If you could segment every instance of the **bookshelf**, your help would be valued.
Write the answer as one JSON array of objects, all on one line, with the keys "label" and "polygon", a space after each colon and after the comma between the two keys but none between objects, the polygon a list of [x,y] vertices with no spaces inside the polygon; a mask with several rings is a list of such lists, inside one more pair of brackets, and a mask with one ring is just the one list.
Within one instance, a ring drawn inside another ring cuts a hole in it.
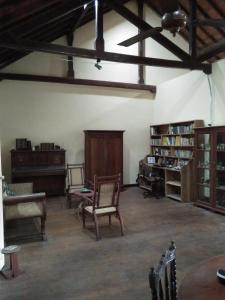
[{"label": "bookshelf", "polygon": [[164,168],[165,186],[165,195],[170,198],[184,202],[193,201],[192,183],[194,150],[194,130],[195,128],[204,126],[203,120],[192,120],[190,121],[185,121],[173,123],[153,125],[150,126],[150,154],[156,158],[156,164],[151,167],[154,169],[158,167]]}]

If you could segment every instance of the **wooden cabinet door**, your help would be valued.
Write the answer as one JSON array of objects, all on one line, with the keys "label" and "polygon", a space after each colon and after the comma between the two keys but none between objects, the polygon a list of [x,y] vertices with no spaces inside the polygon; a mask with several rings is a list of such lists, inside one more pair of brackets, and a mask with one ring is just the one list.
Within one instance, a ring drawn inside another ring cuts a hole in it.
[{"label": "wooden cabinet door", "polygon": [[106,175],[105,172],[105,163],[104,165],[105,159],[105,146],[104,148],[105,143],[105,139],[104,134],[89,134],[86,136],[85,143],[85,163],[86,179],[90,181],[93,181],[94,175],[102,176]]},{"label": "wooden cabinet door", "polygon": [[105,136],[105,156],[106,158],[105,163],[106,175],[114,175],[120,173],[122,177],[123,163],[123,142],[122,135],[120,134],[109,134]]},{"label": "wooden cabinet door", "polygon": [[122,178],[123,172],[123,131],[85,131],[85,176],[86,180],[93,182],[94,175],[103,176],[112,175],[120,173]]}]

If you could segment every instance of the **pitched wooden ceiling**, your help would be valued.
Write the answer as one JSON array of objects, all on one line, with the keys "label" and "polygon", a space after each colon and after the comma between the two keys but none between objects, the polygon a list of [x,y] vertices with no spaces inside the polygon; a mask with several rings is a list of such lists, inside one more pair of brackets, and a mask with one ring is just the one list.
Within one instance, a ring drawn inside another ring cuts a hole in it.
[{"label": "pitched wooden ceiling", "polygon": [[[169,60],[145,57],[144,52],[144,43],[140,41],[138,56],[113,53],[104,51],[103,27],[102,14],[113,9],[138,28],[140,33],[152,29],[151,24],[144,21],[142,17],[146,5],[156,11],[159,15],[163,15],[161,6],[163,1],[167,4],[177,0],[135,0],[138,8],[138,16],[122,5],[129,1],[127,0],[37,0],[0,0],[0,70],[33,51],[38,51],[64,55],[68,56],[68,76],[63,78],[55,77],[4,73],[0,72],[0,79],[23,80],[65,83],[75,84],[146,90],[156,93],[156,87],[145,84],[143,65],[177,68],[196,69],[201,70],[207,74],[211,73],[211,62],[225,57],[224,21],[225,13],[225,1],[213,0],[179,0],[179,7],[191,18],[195,10],[197,19],[204,20],[208,19],[215,20],[217,27],[199,25],[195,27],[189,24],[180,33],[190,44],[190,54],[184,51],[176,45],[176,38],[171,41],[159,33],[151,37],[173,53],[180,60]],[[72,60],[73,56],[102,60],[126,63],[138,64],[139,79],[137,84],[94,80],[79,79],[75,77]],[[85,49],[50,44],[48,43],[66,34],[69,46],[73,45],[73,37],[72,32],[81,26],[96,18],[97,27],[96,50]]]},{"label": "pitched wooden ceiling", "polygon": [[[90,2],[88,9],[84,10],[84,5],[88,0],[84,1],[64,0],[26,0],[22,1],[18,0],[0,0],[0,38],[9,38],[15,41],[22,38],[28,39],[34,41],[39,41],[50,42],[64,35],[70,31],[94,19],[95,18],[94,1]],[[224,39],[225,31],[225,27],[198,26],[196,34],[196,44],[199,51],[213,46],[211,53],[206,59],[211,62],[225,57],[225,44]],[[197,0],[197,18],[200,19],[208,18],[213,19],[225,19],[225,0]],[[15,50],[4,48],[0,48],[0,69],[1,69],[21,58],[29,52]],[[163,15],[160,1],[156,0],[143,0],[144,3],[156,11],[158,14]],[[179,0],[180,7],[188,16],[190,11],[189,1],[185,0]],[[181,33],[186,40],[190,37],[188,25]],[[104,0],[104,12],[108,11],[111,9]],[[120,3],[124,3],[128,1],[120,1]],[[176,38],[173,42],[176,43]]]},{"label": "pitched wooden ceiling", "polygon": [[[216,43],[221,42],[220,47],[210,54],[210,57],[207,57],[208,61],[213,62],[219,59],[225,58],[225,26],[214,27],[210,26],[197,26],[196,35],[196,45],[198,50],[200,51],[206,48],[214,46]],[[196,0],[196,18],[200,20],[209,19],[221,20],[223,19],[225,20],[225,0]],[[163,15],[162,9],[160,5],[160,1],[149,0],[144,1],[154,10],[160,15]],[[179,0],[179,6],[186,14],[188,17],[190,14],[190,6],[188,0]],[[181,31],[181,35],[188,41],[189,39],[189,27],[187,26]],[[223,40],[224,48],[221,41],[221,40]]]}]

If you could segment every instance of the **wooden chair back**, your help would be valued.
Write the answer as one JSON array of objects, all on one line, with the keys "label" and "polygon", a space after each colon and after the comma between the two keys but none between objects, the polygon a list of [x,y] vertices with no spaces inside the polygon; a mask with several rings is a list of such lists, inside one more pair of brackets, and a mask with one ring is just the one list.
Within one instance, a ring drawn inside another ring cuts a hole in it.
[{"label": "wooden chair back", "polygon": [[171,245],[162,256],[160,260],[159,265],[155,268],[151,268],[149,275],[149,280],[152,296],[152,300],[177,300],[177,296],[176,273],[176,248],[174,242],[171,242]]},{"label": "wooden chair back", "polygon": [[118,174],[117,175],[107,176],[103,176],[99,177],[95,175],[94,178],[94,189],[93,206],[93,210],[97,208],[112,207],[112,206],[117,207],[118,207],[119,203],[120,187],[121,181],[121,176],[122,175]]},{"label": "wooden chair back", "polygon": [[68,186],[69,190],[71,188],[80,188],[84,186],[84,164],[67,164],[67,170]]}]

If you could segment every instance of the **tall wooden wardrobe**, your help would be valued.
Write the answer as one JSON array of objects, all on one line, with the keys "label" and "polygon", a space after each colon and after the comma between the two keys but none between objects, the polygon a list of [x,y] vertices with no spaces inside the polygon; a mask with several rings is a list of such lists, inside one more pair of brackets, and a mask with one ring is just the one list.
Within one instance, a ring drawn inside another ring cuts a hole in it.
[{"label": "tall wooden wardrobe", "polygon": [[94,175],[102,176],[113,175],[121,173],[121,184],[123,184],[123,131],[94,130],[84,130],[85,136],[85,176],[86,180],[93,182]]}]

